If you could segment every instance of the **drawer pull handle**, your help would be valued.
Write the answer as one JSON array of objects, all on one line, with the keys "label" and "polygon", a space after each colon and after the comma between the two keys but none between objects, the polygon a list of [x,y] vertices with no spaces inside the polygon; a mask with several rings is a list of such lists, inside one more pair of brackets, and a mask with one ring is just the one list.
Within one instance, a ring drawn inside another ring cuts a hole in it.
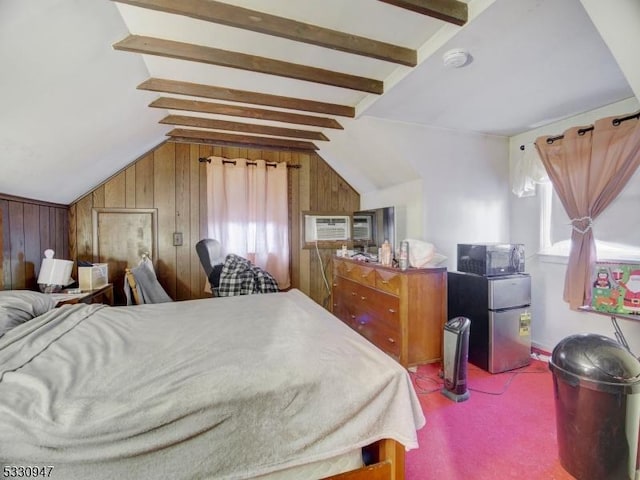
[{"label": "drawer pull handle", "polygon": [[364,320],[360,320],[359,323],[361,325],[366,325],[366,321]]},{"label": "drawer pull handle", "polygon": [[361,274],[361,278],[366,278],[367,276],[367,274]]},{"label": "drawer pull handle", "polygon": [[395,343],[395,339],[394,339],[390,337],[389,336],[388,341],[391,343]]},{"label": "drawer pull handle", "polygon": [[389,308],[389,312],[392,313],[397,313],[397,311],[395,309]]},{"label": "drawer pull handle", "polygon": [[352,296],[356,296],[358,294],[355,292],[351,292]]},{"label": "drawer pull handle", "polygon": [[361,300],[363,300],[363,301],[367,299],[367,297],[363,296],[361,296]]},{"label": "drawer pull handle", "polygon": [[387,280],[382,280],[384,281],[380,282],[386,285],[389,283]]},{"label": "drawer pull handle", "polygon": [[350,315],[351,318],[355,320],[356,316],[352,314],[353,315]]}]

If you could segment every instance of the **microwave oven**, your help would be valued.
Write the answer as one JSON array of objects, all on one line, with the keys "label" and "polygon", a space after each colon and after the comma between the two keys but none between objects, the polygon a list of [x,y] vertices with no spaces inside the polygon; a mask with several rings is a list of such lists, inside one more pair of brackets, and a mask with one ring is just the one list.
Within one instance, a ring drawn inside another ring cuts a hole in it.
[{"label": "microwave oven", "polygon": [[524,273],[525,264],[524,245],[520,244],[496,243],[479,243],[477,244],[458,244],[457,259],[457,265],[458,271],[486,276],[508,275],[513,274]]}]

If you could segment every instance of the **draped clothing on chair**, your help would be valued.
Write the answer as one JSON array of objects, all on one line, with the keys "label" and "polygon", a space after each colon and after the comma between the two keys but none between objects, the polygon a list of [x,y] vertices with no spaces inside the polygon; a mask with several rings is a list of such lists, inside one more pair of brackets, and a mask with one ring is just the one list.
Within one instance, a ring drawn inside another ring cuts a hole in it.
[{"label": "draped clothing on chair", "polygon": [[273,276],[261,268],[251,264],[248,259],[232,254],[226,256],[220,275],[220,281],[218,289],[218,296],[223,296],[246,295],[260,293],[274,293],[279,291],[277,283]]},{"label": "draped clothing on chair", "polygon": [[[171,302],[173,301],[158,281],[155,272],[152,261],[147,257],[143,257],[138,266],[131,268],[131,272],[135,278],[137,293],[142,304]],[[125,294],[127,301],[127,305],[133,305],[131,287],[125,275],[124,288]]]}]

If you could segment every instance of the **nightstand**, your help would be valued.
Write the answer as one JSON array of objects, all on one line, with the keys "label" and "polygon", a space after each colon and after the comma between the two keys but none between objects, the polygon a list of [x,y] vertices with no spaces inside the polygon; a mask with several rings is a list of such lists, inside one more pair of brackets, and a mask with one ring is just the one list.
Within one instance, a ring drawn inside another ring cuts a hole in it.
[{"label": "nightstand", "polygon": [[113,284],[108,284],[104,286],[90,291],[85,291],[78,295],[68,299],[59,301],[57,307],[68,304],[72,304],[83,303],[87,304],[100,303],[112,306],[114,304],[113,291]]}]

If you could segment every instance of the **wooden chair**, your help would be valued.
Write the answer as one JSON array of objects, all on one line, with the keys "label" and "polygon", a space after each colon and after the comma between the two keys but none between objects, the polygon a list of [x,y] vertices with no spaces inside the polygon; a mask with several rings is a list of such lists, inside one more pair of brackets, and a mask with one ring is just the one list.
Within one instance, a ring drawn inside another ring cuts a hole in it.
[{"label": "wooden chair", "polygon": [[143,303],[140,297],[135,278],[133,274],[129,268],[125,268],[125,277],[128,284],[132,293],[133,301],[135,305],[140,305]]}]

